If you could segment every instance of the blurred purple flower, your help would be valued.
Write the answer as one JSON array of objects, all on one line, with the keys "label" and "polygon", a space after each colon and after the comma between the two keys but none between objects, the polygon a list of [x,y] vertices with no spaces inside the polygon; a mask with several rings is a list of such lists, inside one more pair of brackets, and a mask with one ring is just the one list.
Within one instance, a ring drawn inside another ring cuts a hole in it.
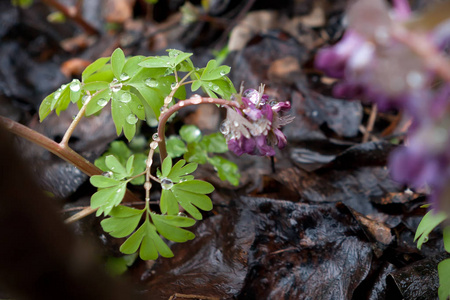
[{"label": "blurred purple flower", "polygon": [[269,96],[263,93],[264,86],[261,86],[260,90],[249,89],[238,95],[235,100],[241,103],[241,109],[227,107],[227,116],[220,129],[226,138],[229,149],[239,156],[245,153],[253,155],[268,156],[275,156],[275,145],[280,149],[287,144],[286,137],[279,128],[291,122],[294,117],[281,115],[290,109],[290,102],[278,102],[274,100],[269,101]]}]

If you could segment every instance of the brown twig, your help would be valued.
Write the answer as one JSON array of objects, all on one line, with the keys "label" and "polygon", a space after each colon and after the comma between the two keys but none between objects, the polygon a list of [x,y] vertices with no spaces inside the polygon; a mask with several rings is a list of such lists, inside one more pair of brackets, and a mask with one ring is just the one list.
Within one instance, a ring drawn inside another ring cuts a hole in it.
[{"label": "brown twig", "polygon": [[[10,132],[27,140],[45,149],[73,165],[88,176],[101,175],[102,171],[93,164],[66,145],[64,144],[58,143],[39,133],[19,123],[0,115],[0,125],[2,126]],[[70,223],[80,219],[96,211],[96,210],[89,207],[67,219],[65,223]],[[128,190],[126,191],[124,201],[129,202],[135,202],[140,201],[138,197]]]},{"label": "brown twig", "polygon": [[362,141],[364,143],[368,141],[371,133],[373,129],[375,122],[377,114],[377,105],[375,104],[373,104],[370,113],[368,121],[365,129]]},{"label": "brown twig", "polygon": [[98,30],[86,21],[82,17],[77,9],[72,10],[55,0],[42,0],[43,3],[56,9],[66,16],[68,18],[72,20],[82,27],[85,32],[90,35],[97,35],[99,34]]},{"label": "brown twig", "polygon": [[197,96],[186,100],[180,101],[165,111],[160,115],[159,125],[157,130],[159,141],[158,143],[159,147],[161,164],[167,156],[167,152],[165,142],[165,125],[170,116],[179,110],[184,107],[195,105],[204,104],[214,104],[233,107],[240,108],[240,104],[238,102],[221,99],[205,97]]},{"label": "brown twig", "polygon": [[192,299],[211,300],[218,300],[221,298],[217,297],[206,296],[200,295],[186,294],[174,293],[169,299],[169,300],[182,299]]}]

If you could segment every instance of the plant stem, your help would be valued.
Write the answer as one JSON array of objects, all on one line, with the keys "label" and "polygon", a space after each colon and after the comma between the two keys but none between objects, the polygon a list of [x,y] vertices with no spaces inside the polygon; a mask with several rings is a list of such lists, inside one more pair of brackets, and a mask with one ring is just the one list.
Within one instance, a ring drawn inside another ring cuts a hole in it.
[{"label": "plant stem", "polygon": [[68,18],[79,24],[87,34],[92,35],[98,35],[99,33],[97,29],[83,19],[81,15],[78,11],[72,10],[68,8],[64,5],[55,0],[42,0],[42,2],[49,6],[53,7],[58,10]]},{"label": "plant stem", "polygon": [[392,29],[392,36],[396,39],[410,48],[414,53],[422,58],[426,66],[431,70],[438,74],[445,82],[450,82],[450,62],[429,40],[425,34],[410,31],[399,26]]},{"label": "plant stem", "polygon": [[165,111],[160,115],[159,123],[157,132],[159,139],[158,143],[159,145],[161,165],[167,155],[165,140],[165,125],[170,116],[182,108],[188,106],[203,104],[214,104],[233,107],[240,108],[241,105],[238,102],[221,99],[196,96],[198,97],[192,97],[183,101],[177,103]]},{"label": "plant stem", "polygon": [[[0,115],[0,125],[7,129],[8,131],[29,141],[45,149],[73,165],[88,176],[101,175],[102,171],[93,164],[66,145],[66,146],[59,144],[45,136],[19,123]],[[70,223],[80,219],[96,211],[96,210],[89,207],[67,219],[65,222]],[[128,190],[126,191],[124,201],[129,202],[135,202],[140,199]]]}]

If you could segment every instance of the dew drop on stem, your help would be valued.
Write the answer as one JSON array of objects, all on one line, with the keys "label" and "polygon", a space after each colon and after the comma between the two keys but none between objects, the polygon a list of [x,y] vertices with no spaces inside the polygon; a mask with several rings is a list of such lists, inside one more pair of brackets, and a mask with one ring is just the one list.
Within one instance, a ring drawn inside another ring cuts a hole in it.
[{"label": "dew drop on stem", "polygon": [[221,125],[219,131],[220,129],[220,132],[224,135],[226,135],[230,133],[230,131],[229,122],[227,121],[223,121]]},{"label": "dew drop on stem", "polygon": [[173,186],[174,185],[172,180],[168,178],[163,178],[161,181],[161,186],[164,190],[168,190],[172,188]]},{"label": "dew drop on stem", "polygon": [[159,140],[159,136],[158,133],[154,133],[152,136],[152,138],[154,141],[158,141]]}]

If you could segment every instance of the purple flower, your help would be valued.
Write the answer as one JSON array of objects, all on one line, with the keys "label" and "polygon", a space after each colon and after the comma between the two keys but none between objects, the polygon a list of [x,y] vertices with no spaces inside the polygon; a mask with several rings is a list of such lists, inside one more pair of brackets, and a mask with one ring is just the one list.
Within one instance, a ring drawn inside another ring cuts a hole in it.
[{"label": "purple flower", "polygon": [[239,156],[245,153],[253,155],[268,156],[275,156],[275,145],[280,149],[284,147],[287,143],[286,138],[280,129],[283,126],[291,122],[294,117],[281,115],[290,109],[290,102],[285,102],[269,101],[269,96],[263,93],[264,86],[262,85],[259,91],[253,89],[249,89],[238,95],[234,98],[242,105],[240,109],[227,107],[227,116],[220,129],[226,138],[229,149]]}]

